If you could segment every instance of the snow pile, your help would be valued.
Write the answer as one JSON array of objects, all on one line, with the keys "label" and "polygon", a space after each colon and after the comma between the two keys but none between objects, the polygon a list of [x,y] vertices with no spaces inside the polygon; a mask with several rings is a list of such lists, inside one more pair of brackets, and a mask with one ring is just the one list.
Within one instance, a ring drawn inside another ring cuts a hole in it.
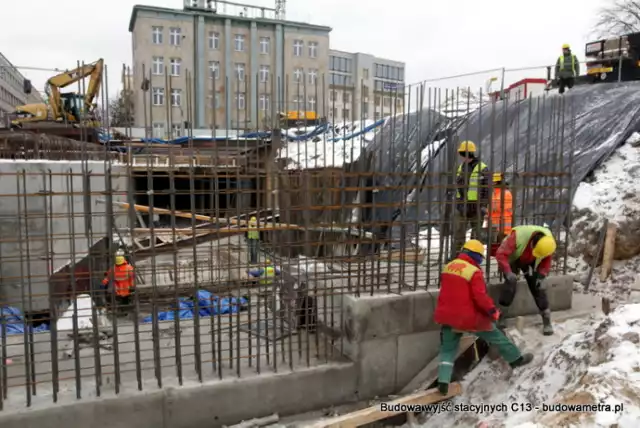
[{"label": "snow pile", "polygon": [[[524,351],[536,351],[534,361],[528,366],[513,371],[500,359],[493,361],[485,359],[462,380],[463,394],[454,399],[454,403],[469,404],[488,404],[517,403],[521,406],[532,406],[532,412],[524,408],[519,411],[464,413],[440,413],[427,418],[425,426],[458,426],[471,427],[480,422],[485,422],[490,426],[501,426],[517,428],[536,428],[566,426],[636,428],[640,419],[640,305],[622,305],[606,318],[602,315],[588,319],[573,319],[556,325],[556,335],[549,337],[542,336],[538,327],[525,328],[522,336],[513,338]],[[551,411],[542,409],[546,405],[599,405],[600,409],[593,411],[577,408],[572,409],[556,407]]]},{"label": "snow pile", "polygon": [[373,127],[377,122],[370,120],[364,120],[338,125],[328,125],[325,131],[303,141],[292,141],[290,140],[313,132],[318,127],[293,128],[285,131],[285,135],[289,140],[280,150],[277,157],[281,159],[287,159],[287,169],[298,169],[332,167],[339,167],[345,164],[353,162],[358,159],[362,151],[375,137],[376,133],[382,126]]},{"label": "snow pile", "polygon": [[478,109],[482,105],[490,103],[490,99],[484,92],[481,96],[480,92],[473,92],[467,88],[460,88],[456,90],[449,90],[441,92],[443,99],[438,108],[438,112],[447,117],[454,118],[466,115]]},{"label": "snow pile", "polygon": [[[78,330],[82,330],[93,329],[94,325],[93,312],[94,303],[90,295],[82,294],[76,298],[76,302],[70,304],[56,323],[57,331],[74,331],[74,318],[77,322],[76,326]],[[99,309],[96,314],[97,323],[96,327],[106,327],[110,325],[109,321]]]}]

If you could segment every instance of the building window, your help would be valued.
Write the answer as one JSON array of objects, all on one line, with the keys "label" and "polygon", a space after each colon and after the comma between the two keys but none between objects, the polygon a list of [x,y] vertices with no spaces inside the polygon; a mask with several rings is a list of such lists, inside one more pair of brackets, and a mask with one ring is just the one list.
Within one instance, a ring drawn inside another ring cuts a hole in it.
[{"label": "building window", "polygon": [[390,107],[391,105],[391,98],[387,97],[384,97],[383,100],[383,106],[386,107]]},{"label": "building window", "polygon": [[171,75],[174,76],[178,76],[180,75],[181,63],[181,59],[177,58],[172,58],[170,61]]},{"label": "building window", "polygon": [[245,77],[245,65],[241,63],[238,63],[235,65],[236,77],[239,81],[244,81]]},{"label": "building window", "polygon": [[[220,92],[215,92],[215,99],[213,95],[208,95],[207,98],[211,100],[210,104],[212,108],[218,109],[219,107],[220,109]],[[215,100],[215,105],[214,103]]]},{"label": "building window", "polygon": [[338,117],[338,113],[337,108],[333,108],[331,114],[333,118],[334,116],[334,119],[337,119]]},{"label": "building window", "polygon": [[377,78],[381,78],[399,81],[404,81],[404,68],[380,64],[374,64],[374,76]]},{"label": "building window", "polygon": [[368,86],[364,86],[363,85],[362,90],[363,97],[368,98],[369,94],[369,88]]},{"label": "building window", "polygon": [[376,95],[374,99],[374,104],[377,106],[379,106],[381,102],[381,97],[378,95]]},{"label": "building window", "polygon": [[369,70],[368,68],[364,68],[363,71],[363,79],[369,79]]},{"label": "building window", "polygon": [[219,92],[216,92],[215,97],[215,106],[216,108],[220,108],[220,99],[221,97]]},{"label": "building window", "polygon": [[245,109],[245,94],[243,93],[237,93],[236,96],[236,105],[238,109],[243,110]]},{"label": "building window", "polygon": [[294,97],[293,100],[293,110],[299,111],[303,111],[304,109],[304,101],[303,99],[298,97]]},{"label": "building window", "polygon": [[339,57],[335,56],[330,56],[329,61],[329,70],[336,71],[346,73],[352,73],[352,60],[348,58]]},{"label": "building window", "polygon": [[402,99],[400,98],[396,98],[396,108],[402,108],[403,102],[402,104]]},{"label": "building window", "polygon": [[301,82],[303,78],[304,72],[302,68],[295,68],[294,73],[294,81],[298,83],[300,83]]},{"label": "building window", "polygon": [[348,109],[343,109],[343,117],[345,120],[349,120],[350,118],[350,110]]},{"label": "building window", "polygon": [[317,57],[318,43],[316,42],[309,42],[308,46],[309,52],[309,57],[311,58],[315,58]]},{"label": "building window", "polygon": [[182,37],[181,28],[180,28],[175,27],[170,29],[170,44],[174,46],[180,46]]},{"label": "building window", "polygon": [[268,37],[261,37],[260,40],[260,53],[263,54],[269,54],[270,50],[270,38]]},{"label": "building window", "polygon": [[245,36],[244,35],[236,34],[235,37],[235,51],[244,51]]},{"label": "building window", "polygon": [[302,40],[294,40],[293,47],[293,52],[294,56],[302,56],[302,55],[304,44]]},{"label": "building window", "polygon": [[316,85],[317,81],[318,70],[314,69],[310,70],[309,69],[308,76],[309,77],[308,81],[310,85]]},{"label": "building window", "polygon": [[163,42],[163,27],[159,26],[156,26],[152,27],[152,43],[155,44],[162,44]]},{"label": "building window", "polygon": [[162,57],[153,57],[152,64],[152,73],[155,75],[163,75],[164,73],[164,58]]},{"label": "building window", "polygon": [[164,105],[164,88],[153,88],[152,92],[153,98],[153,105],[159,106]]},{"label": "building window", "polygon": [[337,95],[336,91],[333,91],[333,89],[330,93],[330,101],[334,102],[335,101],[337,100]]},{"label": "building window", "polygon": [[171,89],[171,104],[173,107],[177,107],[181,106],[181,89]]},{"label": "building window", "polygon": [[316,97],[314,96],[309,96],[308,99],[309,110],[312,111],[316,111]]},{"label": "building window", "polygon": [[349,103],[350,101],[350,96],[349,92],[343,92],[343,102],[345,103]]},{"label": "building window", "polygon": [[172,134],[173,138],[176,138],[181,136],[182,134],[182,125],[180,124],[172,124]]},{"label": "building window", "polygon": [[210,33],[209,31],[209,48],[214,50],[218,50],[219,48],[219,41],[220,41],[219,37],[219,33],[211,31]]},{"label": "building window", "polygon": [[260,96],[259,103],[259,107],[261,111],[268,111],[269,109],[270,103],[270,99],[269,95],[263,94],[261,95]]},{"label": "building window", "polygon": [[268,82],[269,77],[269,73],[270,69],[268,65],[262,65],[261,64],[259,73],[260,75],[260,81],[261,83],[265,83]]},{"label": "building window", "polygon": [[158,123],[153,123],[153,134],[155,138],[164,138],[164,123],[156,122]]},{"label": "building window", "polygon": [[218,61],[209,61],[210,78],[215,79],[219,79],[220,73],[220,65]]},{"label": "building window", "polygon": [[330,76],[330,83],[331,85],[342,86],[353,86],[353,80],[351,76],[340,74],[335,73],[331,73]]}]

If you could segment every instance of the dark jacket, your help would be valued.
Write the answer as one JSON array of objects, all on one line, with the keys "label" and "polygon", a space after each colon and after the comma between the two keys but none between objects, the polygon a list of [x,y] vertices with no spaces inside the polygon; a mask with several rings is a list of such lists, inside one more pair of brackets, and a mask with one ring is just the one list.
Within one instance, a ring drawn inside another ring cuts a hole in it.
[{"label": "dark jacket", "polygon": [[569,51],[569,53],[565,55],[564,54],[559,57],[556,63],[555,73],[556,79],[561,78],[570,78],[578,76],[580,73],[580,65],[578,60],[576,56]]},{"label": "dark jacket", "polygon": [[476,158],[467,164],[462,164],[462,174],[456,177],[457,202],[456,207],[459,213],[467,217],[475,217],[481,214],[479,211],[481,207],[487,207],[489,204],[489,171],[487,167],[483,168],[480,172],[478,195],[478,201],[471,201],[466,200],[466,192],[468,188],[469,179],[472,172],[481,160]]}]

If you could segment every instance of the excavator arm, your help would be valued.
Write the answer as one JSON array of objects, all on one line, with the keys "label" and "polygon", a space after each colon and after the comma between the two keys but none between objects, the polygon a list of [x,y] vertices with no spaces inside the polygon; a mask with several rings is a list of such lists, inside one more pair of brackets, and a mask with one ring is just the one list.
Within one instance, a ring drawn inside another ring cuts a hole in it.
[{"label": "excavator arm", "polygon": [[[64,72],[50,78],[47,83],[49,91],[50,103],[53,118],[56,119],[62,118],[65,113],[62,104],[60,89],[64,88],[83,79],[90,75],[90,80],[84,98],[85,107],[91,112],[95,107],[94,100],[98,93],[101,85],[104,63],[104,59],[100,59],[96,62],[78,67],[76,69]],[[78,117],[71,119],[78,121]]]}]

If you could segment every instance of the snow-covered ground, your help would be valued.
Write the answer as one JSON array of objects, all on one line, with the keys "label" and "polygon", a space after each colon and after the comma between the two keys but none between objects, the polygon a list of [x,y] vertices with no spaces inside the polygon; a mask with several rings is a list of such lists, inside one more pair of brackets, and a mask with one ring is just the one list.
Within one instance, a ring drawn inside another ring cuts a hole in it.
[{"label": "snow-covered ground", "polygon": [[[556,325],[556,335],[549,337],[542,336],[538,327],[525,328],[523,335],[512,332],[515,341],[526,351],[535,352],[535,359],[530,365],[512,370],[500,359],[493,361],[485,359],[462,380],[463,394],[454,399],[454,403],[475,404],[517,404],[520,411],[469,413],[443,413],[429,417],[423,426],[462,427],[473,427],[483,421],[490,427],[523,428],[566,427],[602,427],[633,428],[638,426],[640,419],[640,304],[630,304],[619,307],[606,318],[603,314],[593,315],[587,319],[572,319]],[[606,405],[594,411],[576,408],[571,411],[565,406],[565,412],[544,410],[543,405],[591,405],[595,404]],[[532,411],[524,411],[530,406]]]}]

